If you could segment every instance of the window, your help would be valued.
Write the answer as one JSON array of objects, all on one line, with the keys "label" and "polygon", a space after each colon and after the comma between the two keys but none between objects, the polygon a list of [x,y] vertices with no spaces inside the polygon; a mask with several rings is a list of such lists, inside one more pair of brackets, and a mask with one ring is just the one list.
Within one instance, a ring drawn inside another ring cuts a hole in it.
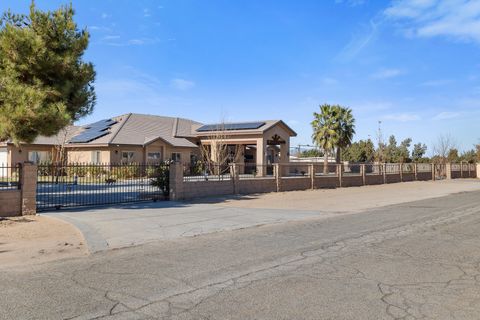
[{"label": "window", "polygon": [[181,160],[181,153],[175,152],[174,151],[171,155],[171,160],[176,162],[180,162]]},{"label": "window", "polygon": [[149,163],[160,163],[161,159],[161,153],[159,152],[149,152],[147,155],[147,159]]},{"label": "window", "polygon": [[92,151],[91,160],[93,164],[100,164],[102,160],[101,159],[101,151]]},{"label": "window", "polygon": [[133,162],[134,154],[134,152],[128,151],[123,151],[122,154],[122,158],[121,162],[124,163],[128,163],[126,164]]},{"label": "window", "polygon": [[191,165],[195,165],[197,163],[198,159],[197,155],[192,153],[190,156],[190,163]]},{"label": "window", "polygon": [[28,152],[28,160],[36,164],[50,162],[51,160],[51,152],[45,151],[32,151]]}]

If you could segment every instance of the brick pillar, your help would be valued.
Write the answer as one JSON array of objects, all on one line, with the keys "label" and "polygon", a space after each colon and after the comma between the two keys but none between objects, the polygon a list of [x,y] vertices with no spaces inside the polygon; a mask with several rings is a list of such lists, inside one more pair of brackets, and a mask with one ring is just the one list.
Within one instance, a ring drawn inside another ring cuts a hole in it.
[{"label": "brick pillar", "polygon": [[21,205],[22,215],[32,215],[36,214],[36,200],[37,178],[37,165],[30,162],[26,162],[22,164],[21,171],[20,179],[21,187]]},{"label": "brick pillar", "polygon": [[433,163],[431,164],[432,174],[432,181],[435,181],[436,180],[435,169],[436,165]]},{"label": "brick pillar", "polygon": [[361,166],[362,179],[364,187],[366,184],[366,166],[367,165],[363,164]]},{"label": "brick pillar", "polygon": [[447,163],[445,167],[446,173],[446,178],[447,180],[451,180],[452,178],[452,172],[451,163]]},{"label": "brick pillar", "polygon": [[235,194],[239,194],[239,171],[240,169],[238,164],[234,163],[233,163],[228,166],[230,166],[230,170],[231,178],[233,186],[233,193]]},{"label": "brick pillar", "polygon": [[414,180],[417,181],[418,179],[418,167],[417,163],[414,163]]},{"label": "brick pillar", "polygon": [[309,173],[311,181],[311,189],[313,190],[315,187],[315,171],[314,164],[309,164]]},{"label": "brick pillar", "polygon": [[399,166],[400,182],[403,182],[403,171],[404,167],[403,163],[400,163]]},{"label": "brick pillar", "polygon": [[476,178],[480,178],[480,163],[477,163],[476,166],[476,176],[475,176]]},{"label": "brick pillar", "polygon": [[183,167],[180,163],[176,162],[170,164],[169,181],[169,189],[170,187],[169,194],[170,200],[182,200],[184,197],[184,191],[183,184],[184,186],[183,177]]},{"label": "brick pillar", "polygon": [[343,164],[338,164],[336,165],[337,175],[339,179],[339,186],[342,187],[343,183],[343,170],[344,172]]},{"label": "brick pillar", "polygon": [[282,174],[283,166],[279,163],[275,163],[274,166],[274,171],[276,183],[276,190],[277,192],[281,192],[282,190]]},{"label": "brick pillar", "polygon": [[464,178],[463,167],[463,162],[461,162],[460,165],[460,178]]}]

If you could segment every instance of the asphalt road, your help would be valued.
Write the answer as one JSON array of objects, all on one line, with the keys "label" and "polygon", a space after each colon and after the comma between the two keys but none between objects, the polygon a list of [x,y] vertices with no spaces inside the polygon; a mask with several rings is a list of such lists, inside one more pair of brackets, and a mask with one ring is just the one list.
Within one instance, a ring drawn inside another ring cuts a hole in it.
[{"label": "asphalt road", "polygon": [[87,258],[75,259],[15,270],[0,270],[0,319],[274,319],[479,319],[480,309],[480,192],[470,192],[376,209],[360,214],[346,215],[315,221],[292,222],[273,226],[266,226],[152,243],[135,247],[98,253]]}]

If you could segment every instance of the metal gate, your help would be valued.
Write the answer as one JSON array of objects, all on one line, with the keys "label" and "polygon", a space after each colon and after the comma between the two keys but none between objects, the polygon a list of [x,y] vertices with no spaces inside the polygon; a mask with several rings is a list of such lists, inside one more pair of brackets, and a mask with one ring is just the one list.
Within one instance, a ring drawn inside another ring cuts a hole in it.
[{"label": "metal gate", "polygon": [[37,194],[36,199],[37,211],[56,210],[60,208],[103,205],[147,201],[167,200],[169,188],[169,164],[137,164],[69,164],[65,165],[55,164],[39,164],[37,174]]},{"label": "metal gate", "polygon": [[440,164],[436,163],[438,164],[433,164],[434,168],[435,179],[438,180],[443,180],[447,178],[447,168],[446,164]]}]

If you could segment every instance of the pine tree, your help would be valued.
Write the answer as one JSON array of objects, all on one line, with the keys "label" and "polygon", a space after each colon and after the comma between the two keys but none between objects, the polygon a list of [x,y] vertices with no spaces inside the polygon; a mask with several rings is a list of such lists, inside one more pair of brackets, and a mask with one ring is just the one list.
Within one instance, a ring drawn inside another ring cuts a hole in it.
[{"label": "pine tree", "polygon": [[33,1],[28,15],[13,14],[9,11],[5,12],[0,20],[0,140],[12,139],[16,144],[32,142],[38,135],[53,136],[67,125],[92,112],[95,102],[95,94],[93,86],[95,75],[93,64],[83,62],[82,57],[88,45],[89,35],[86,30],[79,30],[73,19],[74,13],[72,5],[61,7],[57,10],[44,12],[38,10]]}]

